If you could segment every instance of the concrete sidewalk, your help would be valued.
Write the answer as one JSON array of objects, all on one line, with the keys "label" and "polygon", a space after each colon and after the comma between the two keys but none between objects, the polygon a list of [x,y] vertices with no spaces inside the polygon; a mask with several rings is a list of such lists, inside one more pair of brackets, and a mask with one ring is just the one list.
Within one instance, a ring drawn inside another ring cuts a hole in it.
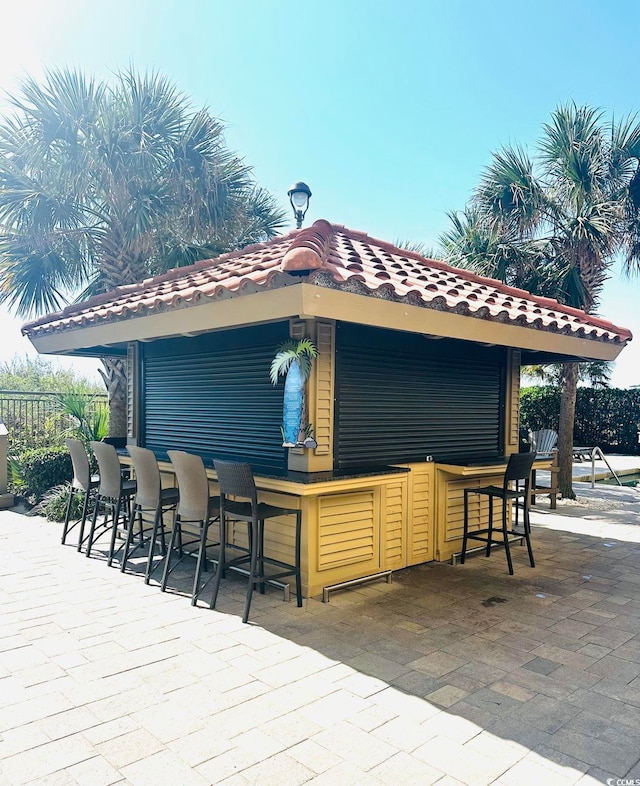
[{"label": "concrete sidewalk", "polygon": [[581,519],[569,516],[549,518],[541,505],[534,534],[536,569],[529,569],[524,548],[514,547],[515,577],[508,576],[503,552],[471,558],[464,567],[432,563],[396,573],[392,584],[379,583],[333,595],[329,605],[310,599],[301,610],[272,590],[254,597],[251,625],[239,622],[246,583],[240,578],[224,581],[218,611],[191,607],[179,587],[165,595],[136,575],[124,574],[59,543],[60,526],[7,511],[0,513],[1,564],[0,571],[0,784],[186,786],[218,783],[293,786],[304,783],[353,786],[363,784],[519,785],[596,784],[611,778],[640,778],[640,543],[609,531],[607,518],[582,534],[552,527]]},{"label": "concrete sidewalk", "polygon": [[[609,467],[619,474],[624,482],[624,475],[634,472],[640,473],[640,456],[635,456],[612,454],[605,456],[609,466],[601,459],[596,459],[593,466],[591,460],[585,461],[574,461],[572,467],[572,475],[574,482],[590,482],[593,469],[597,479],[610,475],[610,471]],[[538,480],[548,483],[550,474],[548,471],[538,470],[537,474]],[[616,484],[615,478],[611,483]]]}]

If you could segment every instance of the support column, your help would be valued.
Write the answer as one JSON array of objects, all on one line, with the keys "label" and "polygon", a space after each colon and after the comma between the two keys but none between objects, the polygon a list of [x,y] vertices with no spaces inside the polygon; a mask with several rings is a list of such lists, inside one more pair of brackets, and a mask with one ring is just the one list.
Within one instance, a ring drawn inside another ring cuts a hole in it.
[{"label": "support column", "polygon": [[311,374],[306,384],[306,404],[309,421],[312,425],[317,446],[315,449],[289,449],[288,469],[295,471],[309,472],[333,470],[333,430],[335,371],[335,322],[327,320],[296,320],[291,323],[290,335],[296,339],[310,337],[316,345],[319,354],[313,361]]}]

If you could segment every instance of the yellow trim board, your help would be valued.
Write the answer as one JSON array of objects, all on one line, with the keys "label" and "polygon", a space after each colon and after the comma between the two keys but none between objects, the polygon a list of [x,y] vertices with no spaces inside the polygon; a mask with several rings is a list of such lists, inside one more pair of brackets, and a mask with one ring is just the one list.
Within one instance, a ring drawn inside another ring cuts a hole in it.
[{"label": "yellow trim board", "polygon": [[133,341],[146,341],[173,336],[197,334],[210,331],[293,318],[308,319],[323,318],[441,337],[541,351],[597,360],[614,360],[625,345],[609,343],[508,324],[331,289],[307,283],[301,283],[285,287],[246,294],[233,294],[227,298],[198,305],[89,326],[66,329],[29,338],[40,353],[60,353]]},{"label": "yellow trim board", "polygon": [[552,352],[573,356],[604,360],[614,360],[625,345],[608,343],[518,326],[422,307],[310,285],[303,284],[303,318],[320,317],[422,334],[525,349]]},{"label": "yellow trim board", "polygon": [[200,305],[181,308],[90,326],[77,327],[29,337],[36,350],[41,353],[60,353],[99,346],[106,346],[134,341],[147,341],[183,335],[194,335],[215,330],[283,320],[298,316],[302,309],[302,288],[298,285],[244,295],[239,295],[215,301],[209,301]]}]

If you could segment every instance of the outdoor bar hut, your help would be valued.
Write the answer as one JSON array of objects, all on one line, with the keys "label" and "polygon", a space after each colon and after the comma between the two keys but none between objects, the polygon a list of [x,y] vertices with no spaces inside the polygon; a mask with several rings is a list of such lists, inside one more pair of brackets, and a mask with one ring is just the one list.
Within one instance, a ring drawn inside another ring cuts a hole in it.
[{"label": "outdoor bar hut", "polygon": [[[128,442],[152,448],[165,462],[167,448],[199,453],[211,467],[213,457],[251,462],[263,500],[303,509],[303,586],[305,595],[315,595],[330,585],[433,560],[446,560],[461,549],[463,488],[502,481],[506,456],[519,449],[519,384],[521,364],[568,360],[614,360],[631,337],[630,331],[583,312],[421,256],[320,219],[310,227],[101,295],[24,325],[23,331],[40,353],[126,357],[128,366]],[[269,366],[279,346],[289,338],[311,337],[318,350],[306,387],[306,402],[316,448],[282,448],[283,386],[270,384]],[[291,562],[292,523],[284,519],[264,548]],[[486,513],[473,509],[478,526]]]}]

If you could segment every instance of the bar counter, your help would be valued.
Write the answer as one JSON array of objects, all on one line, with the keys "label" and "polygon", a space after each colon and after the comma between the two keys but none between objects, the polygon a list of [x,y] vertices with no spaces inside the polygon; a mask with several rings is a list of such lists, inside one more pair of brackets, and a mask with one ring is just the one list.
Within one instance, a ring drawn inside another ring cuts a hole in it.
[{"label": "bar counter", "polygon": [[[319,596],[325,587],[378,573],[436,560],[445,561],[461,549],[463,518],[463,488],[490,484],[501,485],[508,457],[496,457],[487,460],[461,459],[306,473],[254,467],[254,473],[261,500],[275,505],[302,509],[302,583],[305,596]],[[293,553],[293,520],[283,517],[271,520],[266,529],[264,549],[277,559],[290,563]],[[472,526],[485,526],[487,506],[478,500],[470,509]],[[158,457],[164,484],[174,485],[171,463],[159,453]],[[230,527],[230,542],[246,544],[246,525],[235,524]],[[204,462],[215,494],[216,475],[211,463]],[[535,462],[538,469],[550,467],[550,460]],[[121,454],[123,463],[131,462],[127,455]]]}]

